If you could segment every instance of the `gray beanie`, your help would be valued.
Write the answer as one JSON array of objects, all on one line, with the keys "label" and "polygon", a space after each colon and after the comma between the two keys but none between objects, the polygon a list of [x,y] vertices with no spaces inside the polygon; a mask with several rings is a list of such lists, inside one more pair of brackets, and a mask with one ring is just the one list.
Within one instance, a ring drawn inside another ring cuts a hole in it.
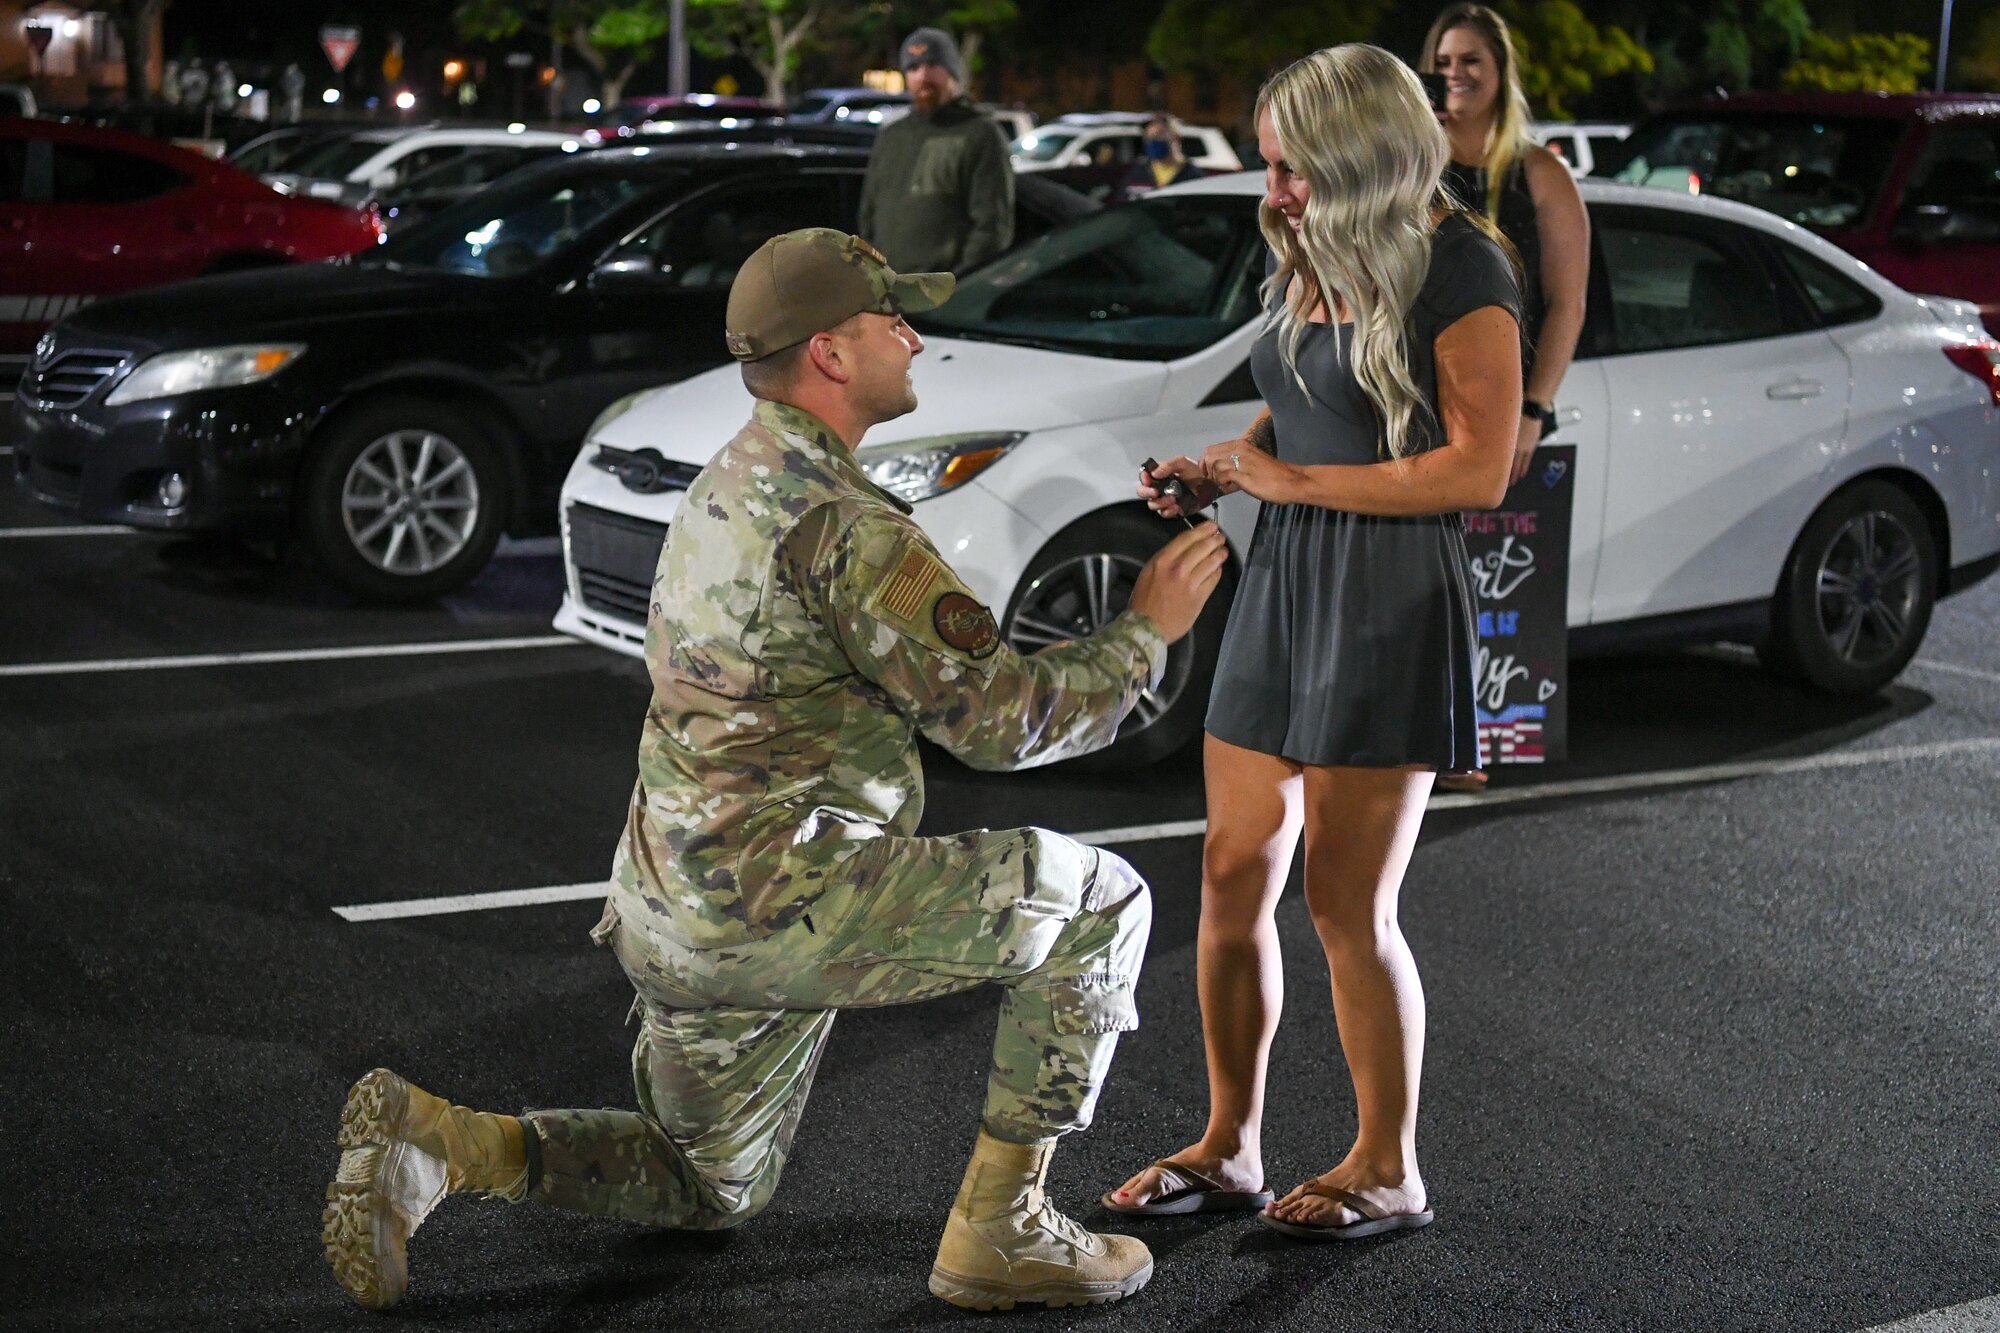
[{"label": "gray beanie", "polygon": [[904,40],[900,49],[899,68],[905,72],[923,64],[935,64],[947,69],[962,85],[966,80],[966,71],[963,57],[952,37],[941,29],[924,27],[911,32]]}]

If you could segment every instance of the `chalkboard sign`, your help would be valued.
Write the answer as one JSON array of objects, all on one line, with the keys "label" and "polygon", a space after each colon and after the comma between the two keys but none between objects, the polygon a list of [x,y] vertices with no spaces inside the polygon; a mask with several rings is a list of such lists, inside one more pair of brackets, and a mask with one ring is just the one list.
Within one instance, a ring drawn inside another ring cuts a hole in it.
[{"label": "chalkboard sign", "polygon": [[1477,602],[1476,711],[1482,766],[1548,763],[1567,758],[1567,589],[1575,446],[1563,445],[1538,448],[1527,476],[1510,488],[1497,510],[1464,514],[1465,538]]}]

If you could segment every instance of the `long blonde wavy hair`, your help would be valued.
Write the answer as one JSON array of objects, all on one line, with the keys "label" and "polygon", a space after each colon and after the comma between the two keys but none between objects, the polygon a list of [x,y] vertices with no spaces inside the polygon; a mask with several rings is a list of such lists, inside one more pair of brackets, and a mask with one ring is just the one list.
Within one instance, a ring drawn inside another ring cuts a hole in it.
[{"label": "long blonde wavy hair", "polygon": [[1389,457],[1401,458],[1411,451],[1411,426],[1425,400],[1409,369],[1410,314],[1429,267],[1433,209],[1447,205],[1439,180],[1448,156],[1448,145],[1417,76],[1403,62],[1381,47],[1355,43],[1321,49],[1279,72],[1259,91],[1258,118],[1267,112],[1288,165],[1307,180],[1311,192],[1296,233],[1267,197],[1260,208],[1260,228],[1280,262],[1263,289],[1266,306],[1287,292],[1283,307],[1274,313],[1283,364],[1309,393],[1296,365],[1297,349],[1314,310],[1324,300],[1331,314],[1337,298],[1354,317],[1351,352],[1356,380],[1378,412]]},{"label": "long blonde wavy hair", "polygon": [[1442,12],[1425,37],[1420,66],[1423,73],[1435,73],[1438,48],[1446,32],[1461,28],[1475,32],[1487,47],[1500,79],[1494,122],[1488,134],[1482,161],[1487,177],[1484,210],[1488,218],[1497,221],[1500,203],[1509,175],[1533,145],[1529,133],[1531,111],[1521,78],[1519,56],[1505,19],[1493,9],[1478,3],[1456,3]]}]

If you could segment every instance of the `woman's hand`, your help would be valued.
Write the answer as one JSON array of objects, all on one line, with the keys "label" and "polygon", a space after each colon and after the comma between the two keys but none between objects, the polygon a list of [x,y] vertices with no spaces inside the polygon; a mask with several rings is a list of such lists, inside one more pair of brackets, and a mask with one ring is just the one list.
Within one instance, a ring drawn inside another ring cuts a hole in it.
[{"label": "woman's hand", "polygon": [[1530,469],[1533,455],[1542,437],[1543,425],[1541,419],[1522,415],[1517,436],[1509,479],[1510,486],[1521,481]]},{"label": "woman's hand", "polygon": [[1290,503],[1299,495],[1304,479],[1304,471],[1242,441],[1238,440],[1212,446],[1203,455],[1201,466],[1209,480],[1220,493],[1247,493],[1261,500],[1276,503]]},{"label": "woman's hand", "polygon": [[[1219,493],[1217,488],[1207,479],[1200,463],[1182,456],[1158,465],[1151,476],[1142,468],[1139,474],[1138,494],[1155,513],[1167,518],[1185,517],[1214,503]],[[1163,481],[1170,475],[1182,481],[1182,494],[1178,497],[1165,495],[1155,483],[1156,479]]]}]

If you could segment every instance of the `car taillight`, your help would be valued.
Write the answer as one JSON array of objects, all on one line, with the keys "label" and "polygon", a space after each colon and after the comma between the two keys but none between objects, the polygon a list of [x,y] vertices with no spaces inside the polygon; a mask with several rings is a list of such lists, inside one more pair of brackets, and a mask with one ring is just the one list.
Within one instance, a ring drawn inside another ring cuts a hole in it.
[{"label": "car taillight", "polygon": [[1945,355],[1952,363],[1981,381],[1986,387],[1995,406],[2000,408],[2000,341],[1983,340],[1975,342],[1950,344],[1943,349]]}]

